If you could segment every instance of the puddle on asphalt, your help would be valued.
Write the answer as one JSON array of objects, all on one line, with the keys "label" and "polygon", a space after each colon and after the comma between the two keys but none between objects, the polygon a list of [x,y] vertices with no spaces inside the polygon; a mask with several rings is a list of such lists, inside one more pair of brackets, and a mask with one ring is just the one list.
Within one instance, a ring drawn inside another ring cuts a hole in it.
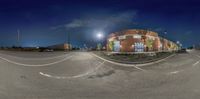
[{"label": "puddle on asphalt", "polygon": [[22,79],[27,79],[27,77],[23,75],[19,77]]}]

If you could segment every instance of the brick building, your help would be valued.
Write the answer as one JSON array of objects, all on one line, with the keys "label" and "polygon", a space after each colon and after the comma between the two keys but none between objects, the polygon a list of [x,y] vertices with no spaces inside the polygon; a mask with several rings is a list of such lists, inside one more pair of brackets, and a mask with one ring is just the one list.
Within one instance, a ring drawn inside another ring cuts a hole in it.
[{"label": "brick building", "polygon": [[159,37],[158,34],[158,33],[151,31],[139,29],[130,29],[132,30],[127,30],[119,32],[116,32],[109,35],[107,42],[107,49],[108,51],[121,52],[141,52],[158,51],[168,51],[177,50],[178,48],[178,47],[175,43],[164,38]]},{"label": "brick building", "polygon": [[55,50],[67,50],[72,49],[72,46],[68,44],[64,43],[65,44],[60,44],[49,46],[47,47]]}]

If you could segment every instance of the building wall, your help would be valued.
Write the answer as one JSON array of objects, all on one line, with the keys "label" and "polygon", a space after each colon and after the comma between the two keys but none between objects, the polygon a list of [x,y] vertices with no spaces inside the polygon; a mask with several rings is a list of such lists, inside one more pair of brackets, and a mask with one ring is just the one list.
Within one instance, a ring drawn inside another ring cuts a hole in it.
[{"label": "building wall", "polygon": [[73,47],[70,47],[71,45],[64,43],[66,44],[60,44],[54,45],[47,47],[49,48],[57,50],[68,50]]},{"label": "building wall", "polygon": [[120,51],[123,52],[135,52],[154,51],[171,50],[175,50],[177,47],[178,46],[174,43],[166,39],[162,38],[160,38],[156,32],[144,30],[132,29],[134,30],[127,30],[119,32],[112,33],[108,38],[107,49],[109,51],[115,51],[112,49],[114,49],[112,45],[114,45],[113,41],[114,42],[119,41],[120,43]]},{"label": "building wall", "polygon": [[137,40],[132,38],[132,37],[129,36],[125,39],[127,40],[121,40],[121,44],[120,42],[121,46],[121,51],[126,52],[124,51],[129,52],[130,52],[134,51],[134,47],[132,46],[134,42],[138,41]]}]

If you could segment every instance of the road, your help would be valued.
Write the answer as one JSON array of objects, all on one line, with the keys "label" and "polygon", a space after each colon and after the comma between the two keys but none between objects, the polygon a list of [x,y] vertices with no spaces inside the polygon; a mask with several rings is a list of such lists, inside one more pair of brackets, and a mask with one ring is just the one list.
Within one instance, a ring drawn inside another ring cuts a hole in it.
[{"label": "road", "polygon": [[192,51],[186,54],[178,54],[162,62],[147,66],[141,67],[126,67],[119,65],[110,63],[104,60],[102,60],[96,57],[90,52],[46,52],[42,53],[38,52],[18,52],[0,51],[0,99],[198,99],[200,96],[200,51]]}]

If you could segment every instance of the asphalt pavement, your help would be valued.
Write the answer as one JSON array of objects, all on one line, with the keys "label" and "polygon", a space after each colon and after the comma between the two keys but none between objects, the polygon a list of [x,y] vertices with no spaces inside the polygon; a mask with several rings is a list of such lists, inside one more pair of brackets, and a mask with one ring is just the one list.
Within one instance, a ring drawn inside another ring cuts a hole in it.
[{"label": "asphalt pavement", "polygon": [[187,53],[178,54],[159,63],[151,65],[136,67],[137,66],[129,67],[123,66],[119,64],[114,64],[108,61],[103,60],[93,55],[92,52],[22,52],[0,51],[0,99],[199,99],[200,95],[200,51],[194,50]]}]

